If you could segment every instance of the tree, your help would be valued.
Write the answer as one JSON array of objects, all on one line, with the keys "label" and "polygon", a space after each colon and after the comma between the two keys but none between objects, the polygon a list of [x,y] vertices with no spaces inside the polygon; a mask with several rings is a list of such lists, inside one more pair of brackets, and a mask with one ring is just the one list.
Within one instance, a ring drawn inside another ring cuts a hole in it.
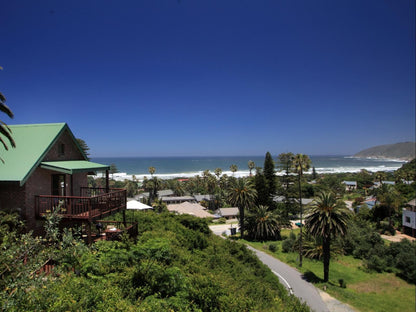
[{"label": "tree", "polygon": [[245,220],[246,225],[249,237],[255,240],[261,241],[273,239],[274,240],[280,238],[280,225],[279,218],[275,211],[270,211],[268,206],[260,205],[258,206],[254,206],[252,209],[248,210]]},{"label": "tree", "polygon": [[148,171],[151,175],[153,178],[153,175],[156,171],[155,167],[152,166],[148,168]]},{"label": "tree", "polygon": [[285,213],[285,217],[288,218],[289,210],[290,212],[292,203],[290,199],[289,192],[289,188],[290,184],[292,181],[291,173],[293,168],[294,154],[290,152],[288,153],[282,153],[278,155],[278,165],[279,171],[284,171],[285,175],[283,177],[283,188],[282,192],[284,197],[285,197],[285,206],[286,210]]},{"label": "tree", "polygon": [[87,157],[88,161],[90,159],[89,157],[90,153],[88,152],[90,149],[86,143],[83,139],[78,138],[76,139],[77,141],[79,146]]},{"label": "tree", "polygon": [[250,160],[248,161],[249,175],[252,176],[252,171],[255,167],[255,165],[254,161]]},{"label": "tree", "polygon": [[[2,144],[5,150],[8,150],[8,145],[6,142],[6,138],[12,148],[16,147],[15,141],[14,140],[12,136],[12,132],[10,128],[4,122],[0,120],[0,141]],[[14,117],[13,113],[7,105],[5,104],[6,100],[5,96],[0,92],[0,111],[12,118]],[[4,164],[4,161],[0,156],[0,162],[1,160]],[[1,70],[3,68],[1,67],[0,67]]]},{"label": "tree", "polygon": [[214,171],[215,177],[216,175],[218,180],[219,179],[222,173],[222,169],[220,168],[216,168]]},{"label": "tree", "polygon": [[254,184],[257,194],[256,205],[267,205],[268,201],[268,195],[269,197],[266,180],[261,168],[259,166],[256,171],[256,175],[254,177]]},{"label": "tree", "polygon": [[247,210],[254,205],[256,197],[256,191],[253,187],[250,181],[240,178],[241,179],[236,179],[229,189],[228,192],[228,202],[233,206],[239,208],[239,217],[241,238],[245,237],[244,236],[245,224],[244,222],[245,210]]},{"label": "tree", "polygon": [[234,177],[235,172],[239,171],[238,170],[238,169],[237,165],[233,164],[230,166],[230,170],[233,174]]},{"label": "tree", "polygon": [[273,159],[270,153],[268,151],[265,156],[264,166],[263,170],[264,176],[266,180],[267,194],[268,194],[267,198],[267,202],[270,208],[272,208],[273,204],[272,196],[275,194],[276,190],[276,184],[275,167]]},{"label": "tree", "polygon": [[344,236],[347,231],[348,223],[351,213],[346,207],[344,202],[340,200],[337,200],[336,196],[331,192],[323,192],[316,198],[313,205],[309,211],[309,215],[305,221],[305,228],[313,237],[322,239],[323,264],[324,268],[324,281],[328,283],[329,275],[329,271],[331,247],[331,239],[332,239],[339,235]]},{"label": "tree", "polygon": [[137,193],[138,190],[137,183],[133,181],[129,180],[127,180],[125,186],[128,198],[129,197],[134,197]]},{"label": "tree", "polygon": [[[390,185],[382,184],[378,190],[376,198],[379,203],[380,208],[385,211],[386,211],[389,219],[389,225],[392,229],[392,220],[391,218],[394,212],[397,212],[403,201],[401,195],[394,187]],[[375,209],[379,209],[377,206]]]},{"label": "tree", "polygon": [[109,172],[112,176],[112,180],[113,178],[114,173],[116,173],[118,172],[118,170],[115,164],[114,163],[110,164],[110,166]]},{"label": "tree", "polygon": [[375,179],[381,184],[379,185],[383,184],[383,182],[386,178],[386,173],[382,171],[379,171],[375,173]]},{"label": "tree", "polygon": [[[307,155],[301,154],[296,154],[294,158],[292,163],[294,170],[298,175],[298,184],[299,194],[300,216],[300,222],[302,226],[303,211],[302,202],[302,196],[301,179],[303,175],[303,172],[309,170],[311,164],[311,160],[310,159]],[[301,268],[302,266],[302,231],[300,231],[299,248],[299,264]]]}]

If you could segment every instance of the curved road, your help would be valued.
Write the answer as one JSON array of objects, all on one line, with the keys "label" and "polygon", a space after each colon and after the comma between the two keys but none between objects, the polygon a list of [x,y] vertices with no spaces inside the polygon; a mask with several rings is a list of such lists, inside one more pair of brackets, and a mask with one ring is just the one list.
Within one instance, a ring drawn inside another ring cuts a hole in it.
[{"label": "curved road", "polygon": [[[302,273],[273,257],[248,245],[247,248],[255,252],[259,259],[272,270],[273,273],[278,276],[279,279],[288,290],[302,301],[304,301],[314,312],[353,312],[354,310],[348,306],[333,298],[326,293],[320,290],[302,278]],[[220,235],[225,232],[229,234],[227,230],[230,226],[228,223],[223,225],[216,225],[210,226],[212,232],[217,235]]]}]

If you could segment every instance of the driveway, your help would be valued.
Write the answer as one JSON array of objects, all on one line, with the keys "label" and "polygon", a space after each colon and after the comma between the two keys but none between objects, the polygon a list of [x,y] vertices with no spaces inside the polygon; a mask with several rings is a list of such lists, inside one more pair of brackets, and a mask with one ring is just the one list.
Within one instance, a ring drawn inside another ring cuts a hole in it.
[{"label": "driveway", "polygon": [[[300,272],[286,264],[271,256],[248,245],[247,248],[255,252],[259,259],[272,270],[273,273],[278,276],[278,277],[281,282],[288,290],[302,301],[306,302],[311,309],[316,312],[353,312],[355,310],[332,297],[325,292],[321,291],[312,284],[303,279],[302,274]],[[230,226],[228,223],[223,225],[214,225],[209,227],[213,233],[220,236],[225,232],[228,234]]]}]

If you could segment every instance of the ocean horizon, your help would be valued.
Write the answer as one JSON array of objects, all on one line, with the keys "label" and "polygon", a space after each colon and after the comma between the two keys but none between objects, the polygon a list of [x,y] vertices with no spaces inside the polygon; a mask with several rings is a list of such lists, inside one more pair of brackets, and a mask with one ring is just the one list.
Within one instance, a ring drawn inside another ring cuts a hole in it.
[{"label": "ocean horizon", "polygon": [[[253,160],[257,167],[263,167],[264,161],[264,156],[160,156],[156,157],[92,157],[91,161],[108,165],[115,164],[119,173],[113,174],[113,178],[117,180],[132,179],[134,175],[139,181],[146,177],[151,177],[147,169],[153,166],[156,170],[154,176],[165,179],[184,177],[185,178],[200,175],[206,170],[209,170],[212,174],[216,168],[221,168],[222,174],[233,175],[230,169],[231,164],[237,165],[238,171],[234,173],[235,177],[249,176],[248,161]],[[358,172],[363,169],[373,172],[382,171],[394,171],[401,167],[405,162],[400,160],[384,159],[357,158],[347,155],[316,155],[310,157],[312,163],[310,173],[314,166],[317,173],[331,173]],[[273,159],[277,164],[277,155]],[[283,173],[277,172],[278,175]]]}]

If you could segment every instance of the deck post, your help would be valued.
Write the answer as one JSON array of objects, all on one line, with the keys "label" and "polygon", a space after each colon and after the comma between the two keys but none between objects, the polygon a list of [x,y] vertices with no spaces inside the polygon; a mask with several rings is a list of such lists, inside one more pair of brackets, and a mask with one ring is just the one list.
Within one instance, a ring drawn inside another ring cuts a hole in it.
[{"label": "deck post", "polygon": [[109,193],[109,170],[106,170],[106,193]]},{"label": "deck post", "polygon": [[91,226],[91,222],[92,221],[88,220],[87,225],[87,231],[88,245],[91,245],[92,243],[92,239]]}]

